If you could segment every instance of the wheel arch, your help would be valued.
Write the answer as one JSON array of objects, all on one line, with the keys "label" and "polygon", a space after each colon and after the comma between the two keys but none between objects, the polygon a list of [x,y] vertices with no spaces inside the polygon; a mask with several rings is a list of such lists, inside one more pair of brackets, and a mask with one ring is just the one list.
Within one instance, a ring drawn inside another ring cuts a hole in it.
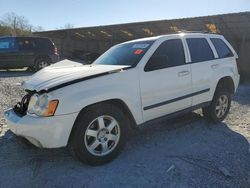
[{"label": "wheel arch", "polygon": [[81,114],[86,112],[88,109],[89,108],[96,105],[106,103],[106,104],[110,104],[114,105],[120,109],[121,109],[124,114],[128,117],[130,123],[129,126],[130,129],[135,129],[137,126],[136,121],[128,106],[127,106],[125,102],[120,99],[110,99],[108,100],[102,101],[88,105],[81,109],[76,118],[73,125],[68,139],[68,143],[69,143],[72,137],[74,131],[76,127],[75,125],[77,121]]},{"label": "wheel arch", "polygon": [[230,94],[234,94],[235,92],[235,85],[232,77],[230,76],[226,76],[221,78],[220,78],[217,83],[215,92],[219,89],[224,89],[230,93]]},{"label": "wheel arch", "polygon": [[35,65],[37,60],[40,59],[48,59],[51,63],[51,57],[50,59],[49,55],[44,54],[40,54],[36,56],[34,60],[34,65]]}]

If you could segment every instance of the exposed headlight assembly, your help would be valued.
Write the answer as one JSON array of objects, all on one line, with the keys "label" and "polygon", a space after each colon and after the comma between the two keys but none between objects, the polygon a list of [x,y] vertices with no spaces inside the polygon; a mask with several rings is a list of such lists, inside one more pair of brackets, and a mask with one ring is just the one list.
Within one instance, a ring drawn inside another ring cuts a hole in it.
[{"label": "exposed headlight assembly", "polygon": [[44,94],[38,95],[40,94],[36,93],[31,96],[28,107],[28,113],[30,114],[34,114],[38,116],[42,116],[46,117],[53,116],[55,112],[59,102],[58,100],[50,100],[48,95],[46,93]]}]

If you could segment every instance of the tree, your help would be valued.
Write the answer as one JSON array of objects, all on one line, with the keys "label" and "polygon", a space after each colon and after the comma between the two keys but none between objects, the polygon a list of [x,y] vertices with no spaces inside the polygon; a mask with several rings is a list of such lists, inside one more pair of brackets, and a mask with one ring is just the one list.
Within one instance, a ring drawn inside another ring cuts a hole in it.
[{"label": "tree", "polygon": [[74,25],[70,23],[69,23],[65,24],[65,25],[61,27],[57,27],[56,29],[69,29],[74,28]]},{"label": "tree", "polygon": [[32,26],[26,18],[22,16],[20,16],[12,12],[10,13],[8,13],[4,14],[0,22],[0,35],[10,35],[14,36],[19,35],[30,35],[32,34],[31,29],[32,31]]},{"label": "tree", "polygon": [[70,23],[68,23],[64,25],[64,29],[69,29],[74,27],[74,25]]},{"label": "tree", "polygon": [[32,32],[39,32],[44,31],[44,28],[41,26],[33,26],[32,28]]}]

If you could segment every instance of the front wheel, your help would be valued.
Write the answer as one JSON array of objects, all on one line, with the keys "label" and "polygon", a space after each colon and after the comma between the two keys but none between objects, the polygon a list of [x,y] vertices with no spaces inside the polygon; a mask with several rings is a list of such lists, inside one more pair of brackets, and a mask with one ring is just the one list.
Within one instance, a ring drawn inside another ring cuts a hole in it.
[{"label": "front wheel", "polygon": [[220,90],[216,92],[211,104],[209,104],[211,105],[202,109],[203,111],[203,115],[208,118],[215,122],[216,123],[222,122],[226,117],[230,109],[231,103],[231,96],[229,92],[225,91],[220,91]]},{"label": "front wheel", "polygon": [[90,165],[101,165],[106,163],[112,160],[117,156],[124,146],[126,139],[127,132],[129,124],[127,117],[123,113],[120,109],[113,105],[109,104],[99,104],[91,107],[84,112],[80,113],[75,123],[74,127],[69,144],[70,149],[77,158],[86,163]]}]

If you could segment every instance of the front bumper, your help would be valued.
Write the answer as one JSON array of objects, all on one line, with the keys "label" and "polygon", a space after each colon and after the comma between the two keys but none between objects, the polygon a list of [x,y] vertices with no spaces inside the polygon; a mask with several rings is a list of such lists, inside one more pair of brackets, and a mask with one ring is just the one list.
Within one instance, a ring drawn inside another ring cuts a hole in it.
[{"label": "front bumper", "polygon": [[43,148],[57,148],[66,146],[68,141],[71,130],[78,113],[75,113],[64,115],[48,117],[35,117],[28,115],[21,117],[16,114],[11,108],[4,113],[5,118],[10,129],[15,135],[21,136],[25,138],[38,147]]}]

